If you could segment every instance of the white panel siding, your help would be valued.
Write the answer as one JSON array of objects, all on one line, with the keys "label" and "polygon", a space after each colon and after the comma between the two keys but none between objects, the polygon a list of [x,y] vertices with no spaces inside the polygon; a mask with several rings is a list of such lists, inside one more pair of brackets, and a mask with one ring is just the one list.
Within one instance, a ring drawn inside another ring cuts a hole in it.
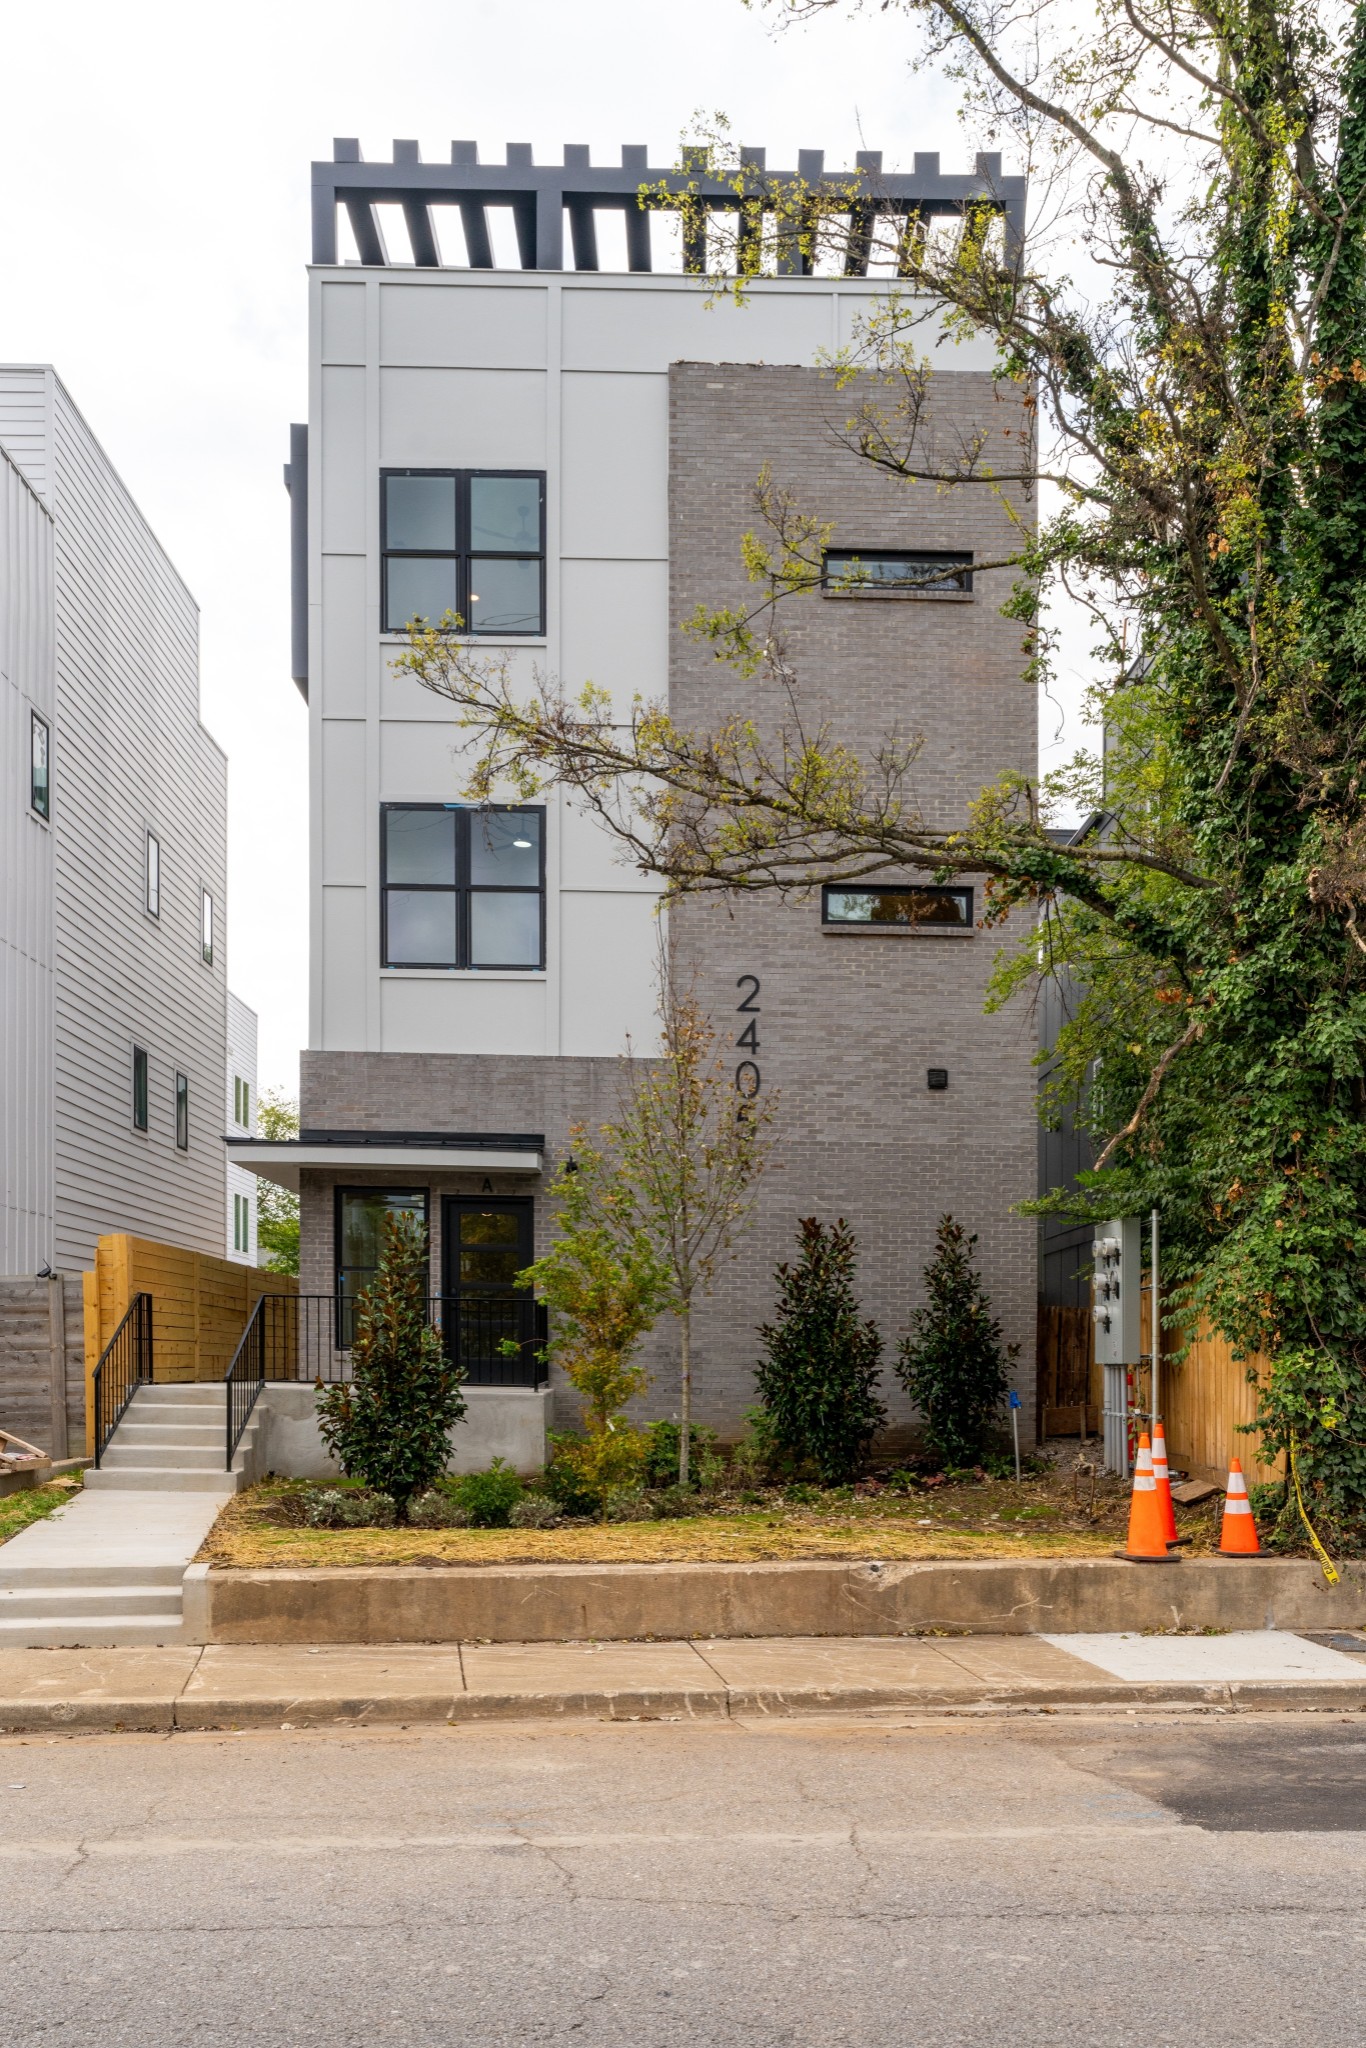
[{"label": "white panel siding", "polygon": [[[478,292],[452,292],[440,286],[404,283],[380,285],[380,361],[386,365],[521,369],[543,368],[547,360],[546,290],[493,285]],[[323,287],[324,348],[327,334],[328,296],[337,287]]]},{"label": "white panel siding", "polygon": [[668,552],[668,377],[613,376],[578,373],[563,379],[563,431],[560,490],[563,555],[624,560],[650,558],[665,562]]},{"label": "white panel siding", "polygon": [[382,1049],[390,1051],[538,1054],[545,1050],[546,977],[489,973],[460,975],[424,974],[385,975],[381,982]]},{"label": "white panel siding", "polygon": [[323,883],[365,885],[367,844],[371,834],[367,829],[366,807],[365,747],[366,727],[361,721],[325,720],[322,729],[323,791],[322,828]]},{"label": "white panel siding", "polygon": [[320,688],[321,708],[324,718],[365,716],[367,649],[373,636],[367,633],[367,558],[335,554],[322,559],[322,653],[323,671]]},{"label": "white panel siding", "polygon": [[322,358],[329,363],[364,364],[366,354],[365,332],[366,288],[363,283],[327,285],[321,294]]},{"label": "white panel siding", "polygon": [[364,889],[326,886],[321,890],[321,923],[320,950],[322,1017],[321,1046],[330,1050],[366,1050],[366,992],[369,951],[366,941],[367,893]]},{"label": "white panel siding", "polygon": [[317,523],[323,553],[362,554],[366,548],[367,470],[365,447],[366,378],[363,369],[333,368],[322,371],[323,423],[320,502]]},{"label": "white panel siding", "polygon": [[561,564],[561,670],[566,681],[576,693],[588,680],[612,693],[615,705],[625,716],[635,695],[662,701],[668,697],[668,562],[570,559]]},{"label": "white panel siding", "polygon": [[637,1049],[653,1047],[657,1037],[651,970],[655,954],[657,928],[652,894],[562,891],[558,900],[562,953],[560,1051],[566,1055],[613,1057],[624,1052],[628,1036]]},{"label": "white panel siding", "polygon": [[507,370],[395,369],[380,372],[380,463],[386,467],[441,467],[544,468],[546,464],[546,380],[543,372]]},{"label": "white panel siding", "polygon": [[54,1112],[53,1027],[55,998],[54,833],[29,806],[31,723],[35,710],[51,730],[51,766],[60,775],[56,728],[54,550],[51,516],[19,469],[0,449],[0,1274],[32,1274],[54,1258]]},{"label": "white panel siding", "polygon": [[805,281],[795,289],[760,285],[751,291],[745,307],[724,299],[708,305],[706,292],[682,281],[585,289],[568,285],[564,294],[563,364],[566,370],[666,371],[673,361],[810,364],[834,343],[834,294]]}]

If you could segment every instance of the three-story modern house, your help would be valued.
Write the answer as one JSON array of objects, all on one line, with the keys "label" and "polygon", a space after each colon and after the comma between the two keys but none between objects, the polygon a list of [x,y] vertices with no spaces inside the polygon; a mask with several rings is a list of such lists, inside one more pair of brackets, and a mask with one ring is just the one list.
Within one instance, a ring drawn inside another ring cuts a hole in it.
[{"label": "three-story modern house", "polygon": [[[547,1178],[570,1148],[570,1125],[611,1115],[627,1048],[645,1058],[654,1044],[656,889],[563,794],[481,810],[463,794],[470,739],[447,704],[392,668],[409,618],[454,612],[530,688],[538,674],[653,698],[694,726],[775,709],[679,629],[694,608],[745,596],[740,554],[762,468],[832,527],[828,582],[792,604],[786,627],[806,717],[865,749],[891,731],[923,734],[916,794],[931,819],[951,823],[987,781],[1035,765],[1035,696],[1022,676],[1018,628],[999,616],[1011,572],[994,567],[1033,519],[1028,489],[946,491],[894,481],[851,453],[834,432],[852,406],[821,367],[897,279],[869,276],[866,245],[853,230],[842,275],[783,274],[757,283],[745,304],[711,303],[698,275],[663,267],[667,222],[638,206],[641,183],[665,179],[636,148],[604,170],[578,148],[547,168],[515,145],[499,165],[456,143],[450,164],[425,165],[410,142],[376,165],[347,142],[315,174],[309,423],[292,434],[296,679],[308,696],[311,733],[311,1039],[302,1067],[302,1140],[288,1148],[242,1143],[236,1155],[302,1193],[303,1292],[333,1300],[343,1342],[348,1302],[370,1277],[386,1211],[423,1214],[446,1323],[477,1331],[551,1230]],[[1029,1021],[982,1011],[996,942],[979,928],[980,881],[944,888],[910,870],[863,889],[685,904],[670,913],[681,962],[733,1048],[741,1088],[780,1094],[779,1143],[748,1234],[699,1321],[696,1383],[699,1417],[733,1433],[751,1396],[756,1333],[800,1216],[847,1217],[861,1239],[861,1291],[890,1343],[908,1326],[940,1216],[949,1211],[978,1233],[985,1278],[1032,1387],[1036,1230],[1011,1207],[1033,1193],[1035,1133]],[[943,435],[985,438],[982,462],[1017,471],[1022,394],[995,382],[989,347],[931,329],[932,406]],[[961,177],[923,156],[902,176],[862,158],[878,207],[895,216],[949,214],[988,194],[1020,234],[1024,189],[987,156]],[[654,1413],[676,1403],[668,1331],[649,1347]],[[473,1379],[502,1377],[506,1364],[469,1340]],[[350,223],[357,259],[341,254],[338,216]],[[804,152],[799,175],[818,183],[822,160]],[[611,231],[619,268],[600,267]]]}]

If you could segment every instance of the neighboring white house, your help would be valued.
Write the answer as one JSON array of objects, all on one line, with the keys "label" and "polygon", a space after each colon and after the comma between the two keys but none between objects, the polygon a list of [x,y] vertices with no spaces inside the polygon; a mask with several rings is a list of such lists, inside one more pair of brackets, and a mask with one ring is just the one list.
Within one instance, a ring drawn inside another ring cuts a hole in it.
[{"label": "neighboring white house", "polygon": [[[256,1013],[229,989],[227,999],[226,1130],[231,1135],[240,1137],[257,1135],[257,1058],[258,1022]],[[226,1254],[236,1262],[255,1265],[258,1261],[257,1220],[258,1177],[241,1166],[229,1151],[226,1172]]]},{"label": "neighboring white house", "polygon": [[0,1275],[90,1266],[99,1235],[121,1230],[216,1254],[224,1244],[223,1082],[226,1060],[226,759],[199,719],[198,608],[52,367],[0,366],[0,1023]]}]

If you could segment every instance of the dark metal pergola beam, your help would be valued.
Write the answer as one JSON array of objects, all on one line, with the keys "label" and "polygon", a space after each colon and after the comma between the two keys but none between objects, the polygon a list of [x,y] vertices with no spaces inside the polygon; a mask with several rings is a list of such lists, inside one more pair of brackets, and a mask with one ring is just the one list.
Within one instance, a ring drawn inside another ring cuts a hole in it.
[{"label": "dark metal pergola beam", "polygon": [[[508,206],[514,214],[520,262],[526,269],[564,269],[564,217],[569,215],[572,267],[592,270],[599,264],[594,213],[603,208],[625,211],[629,269],[652,269],[648,212],[638,198],[644,184],[732,212],[742,203],[732,182],[707,177],[701,153],[683,168],[650,168],[644,145],[624,146],[620,165],[593,165],[586,145],[569,145],[560,165],[537,165],[529,144],[508,144],[503,164],[481,164],[473,142],[452,143],[450,165],[423,162],[416,142],[396,142],[392,163],[365,163],[355,138],[336,142],[333,161],[313,165],[313,262],[324,266],[337,263],[337,206],[346,207],[362,264],[383,268],[389,261],[375,206],[398,205],[404,213],[415,262],[425,268],[441,262],[429,208],[437,203],[460,208],[469,263],[474,268],[493,267],[486,208]],[[1027,180],[1002,176],[1000,155],[980,153],[970,174],[943,175],[937,153],[916,153],[911,172],[885,172],[880,152],[859,152],[853,173],[825,172],[823,151],[800,151],[796,172],[766,173],[764,151],[745,148],[741,160],[767,185],[842,192],[852,177],[860,178],[869,196],[852,207],[844,274],[866,276],[876,219],[886,216],[915,219],[961,213],[969,202],[985,200],[999,208],[1005,220],[1008,259],[1017,255],[1023,241]],[[698,225],[686,236],[685,268],[706,269],[705,228]],[[779,274],[803,274],[810,268],[793,233],[779,259]]]}]

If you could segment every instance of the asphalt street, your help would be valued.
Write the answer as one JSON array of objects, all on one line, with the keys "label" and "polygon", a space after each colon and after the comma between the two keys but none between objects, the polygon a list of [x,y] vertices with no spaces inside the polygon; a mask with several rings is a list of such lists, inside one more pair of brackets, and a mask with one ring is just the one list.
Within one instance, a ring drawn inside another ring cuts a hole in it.
[{"label": "asphalt street", "polygon": [[961,2048],[989,2043],[1145,2048],[1360,2043],[1366,1960],[1366,1717],[1291,1714],[1228,1717],[1141,1713],[618,1726],[533,1724],[158,1736],[16,1737],[0,1742],[0,2035],[15,2048],[295,2045],[599,2043],[607,2047]]}]

